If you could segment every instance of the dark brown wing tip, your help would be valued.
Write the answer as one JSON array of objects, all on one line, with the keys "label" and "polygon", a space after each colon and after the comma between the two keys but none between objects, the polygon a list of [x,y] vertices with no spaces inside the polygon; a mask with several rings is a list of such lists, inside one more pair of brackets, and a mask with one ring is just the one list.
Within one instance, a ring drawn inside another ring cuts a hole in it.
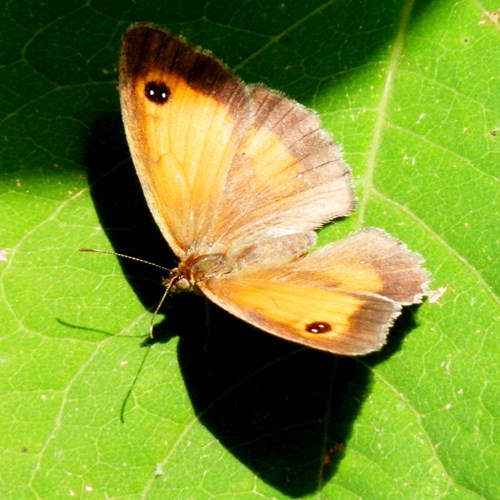
[{"label": "dark brown wing tip", "polygon": [[208,95],[215,96],[219,101],[230,102],[239,101],[247,98],[242,84],[224,64],[213,56],[210,52],[194,47],[181,37],[174,35],[162,28],[150,23],[138,23],[129,27],[122,37],[120,64],[120,86],[126,85],[132,80],[153,72],[178,74],[186,81],[188,85]]},{"label": "dark brown wing tip", "polygon": [[152,34],[158,31],[158,28],[151,24],[147,23],[138,23],[130,26],[124,33],[121,40],[120,63],[120,83],[123,84],[147,71],[146,63],[142,60]]}]

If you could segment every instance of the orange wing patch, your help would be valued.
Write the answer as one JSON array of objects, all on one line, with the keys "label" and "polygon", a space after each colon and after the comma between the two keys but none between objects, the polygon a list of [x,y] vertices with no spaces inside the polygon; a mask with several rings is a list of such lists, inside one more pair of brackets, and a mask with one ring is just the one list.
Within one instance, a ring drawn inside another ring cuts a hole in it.
[{"label": "orange wing patch", "polygon": [[251,103],[254,114],[252,123],[240,145],[233,163],[223,197],[219,203],[220,210],[215,210],[211,231],[218,239],[235,246],[241,246],[263,239],[283,234],[312,231],[333,218],[348,215],[354,207],[354,198],[352,190],[350,172],[341,157],[340,148],[334,145],[332,139],[321,127],[318,117],[311,111],[282,95],[258,86],[251,88]]},{"label": "orange wing patch", "polygon": [[362,354],[379,348],[384,342],[387,330],[400,308],[391,301],[382,297],[309,287],[293,284],[292,280],[283,283],[254,279],[236,277],[209,281],[200,285],[201,290],[214,302],[236,316],[268,332],[308,346],[341,354]]}]

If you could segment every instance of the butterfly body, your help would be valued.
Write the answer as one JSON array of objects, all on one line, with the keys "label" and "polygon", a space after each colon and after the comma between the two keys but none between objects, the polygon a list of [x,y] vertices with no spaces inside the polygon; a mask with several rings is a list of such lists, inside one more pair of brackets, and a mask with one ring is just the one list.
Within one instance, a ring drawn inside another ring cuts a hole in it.
[{"label": "butterfly body", "polygon": [[382,231],[375,229],[360,230],[340,242],[312,251],[316,241],[314,230],[333,219],[350,214],[355,206],[349,167],[343,162],[339,148],[322,128],[316,114],[281,94],[259,85],[246,86],[212,55],[192,47],[181,39],[151,25],[141,24],[129,29],[123,38],[120,71],[120,91],[123,119],[132,157],[149,207],[166,240],[180,261],[173,285],[183,289],[188,284],[197,288],[212,301],[238,317],[275,335],[313,347],[342,354],[363,354],[379,348],[384,343],[388,329],[403,305],[421,301],[429,276],[421,267],[422,259]]}]

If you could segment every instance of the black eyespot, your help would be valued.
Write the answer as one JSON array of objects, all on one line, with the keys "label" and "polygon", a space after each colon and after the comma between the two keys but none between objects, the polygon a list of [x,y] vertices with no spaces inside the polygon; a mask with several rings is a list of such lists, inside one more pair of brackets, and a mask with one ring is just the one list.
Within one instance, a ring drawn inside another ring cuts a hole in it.
[{"label": "black eyespot", "polygon": [[306,324],[305,330],[310,333],[317,334],[322,334],[330,332],[332,329],[331,325],[329,323],[320,321],[318,322],[314,322],[307,325]]},{"label": "black eyespot", "polygon": [[151,81],[146,84],[145,89],[145,96],[152,102],[156,104],[161,105],[165,104],[170,99],[171,93],[170,89],[164,82],[160,81]]}]

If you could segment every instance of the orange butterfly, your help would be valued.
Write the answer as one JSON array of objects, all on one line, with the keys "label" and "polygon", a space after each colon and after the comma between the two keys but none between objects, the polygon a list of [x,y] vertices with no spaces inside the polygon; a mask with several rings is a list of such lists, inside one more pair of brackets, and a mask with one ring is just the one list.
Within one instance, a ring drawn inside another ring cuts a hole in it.
[{"label": "orange butterfly", "polygon": [[259,85],[246,86],[210,54],[194,48],[181,39],[153,25],[140,24],[131,27],[123,37],[120,65],[120,94],[123,119],[130,150],[149,208],[168,243],[180,260],[178,268],[173,271],[169,285],[175,288],[195,287],[217,305],[255,326],[277,336],[315,348],[346,355],[364,354],[380,348],[385,341],[388,330],[404,305],[420,302],[429,281],[428,273],[421,267],[422,259],[379,229],[370,228],[353,233],[343,240],[310,252],[316,241],[314,230],[332,219],[350,214],[355,206],[350,171],[342,159],[340,149],[322,128],[316,114],[281,94]]}]

